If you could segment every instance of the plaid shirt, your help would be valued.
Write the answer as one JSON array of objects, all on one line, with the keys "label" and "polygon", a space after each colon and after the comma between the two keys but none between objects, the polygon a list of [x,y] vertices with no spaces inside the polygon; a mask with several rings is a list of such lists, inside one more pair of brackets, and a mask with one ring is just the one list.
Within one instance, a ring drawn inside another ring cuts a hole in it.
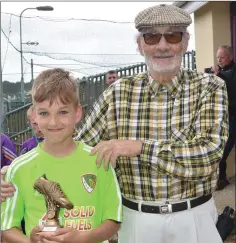
[{"label": "plaid shirt", "polygon": [[214,75],[199,73],[192,71],[181,70],[171,82],[164,85],[152,80],[147,73],[121,79],[105,90],[86,117],[82,125],[77,138],[82,140],[91,146],[95,146],[100,140],[118,139],[123,140],[143,140],[142,153],[136,157],[120,157],[117,162],[116,173],[122,193],[130,199],[148,201],[172,199],[176,200],[207,195],[213,191],[217,180],[219,162],[222,156],[224,146],[228,136],[228,108],[227,93],[224,81]]}]

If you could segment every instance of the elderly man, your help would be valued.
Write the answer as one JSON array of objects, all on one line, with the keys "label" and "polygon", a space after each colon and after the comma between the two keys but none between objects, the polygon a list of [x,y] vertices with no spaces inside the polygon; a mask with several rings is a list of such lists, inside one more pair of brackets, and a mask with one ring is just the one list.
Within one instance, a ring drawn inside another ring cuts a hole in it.
[{"label": "elderly man", "polygon": [[193,243],[222,242],[215,226],[217,219],[217,212],[212,195],[218,178],[217,171],[228,134],[227,92],[223,80],[215,76],[180,69],[182,58],[187,49],[189,38],[187,27],[192,21],[188,13],[172,5],[159,5],[141,11],[135,19],[135,26],[139,33],[137,42],[140,54],[144,56],[148,69],[147,73],[141,74],[118,81],[104,92],[85,121],[78,138],[95,147],[93,153],[99,152],[98,165],[104,159],[106,165],[110,162],[115,166],[118,180],[123,194],[124,220],[119,233],[119,241],[127,243],[154,243],[158,242]]},{"label": "elderly man", "polygon": [[119,233],[119,243],[207,243],[211,242],[218,243],[222,242],[215,225],[217,218],[217,213],[212,194],[218,177],[217,170],[228,134],[227,92],[223,80],[214,75],[203,74],[193,71],[180,69],[182,57],[187,49],[189,37],[187,30],[192,21],[189,14],[172,5],[159,5],[141,11],[135,19],[135,26],[139,32],[137,42],[140,54],[144,56],[148,68],[148,72],[119,80],[104,91],[84,121],[78,136],[81,140],[94,147],[91,154],[98,153],[97,162],[99,167],[103,159],[106,167],[111,163],[115,167],[118,180],[123,196],[124,220]]},{"label": "elderly man", "polygon": [[229,114],[229,137],[226,144],[223,155],[222,159],[220,162],[220,166],[219,181],[218,179],[216,190],[221,190],[225,188],[229,183],[227,179],[226,169],[227,167],[226,161],[229,155],[236,143],[236,86],[236,65],[233,59],[233,55],[232,48],[228,46],[219,47],[216,55],[217,57],[218,66],[213,69],[216,75],[224,80],[226,84],[228,95],[229,108],[228,106]]}]

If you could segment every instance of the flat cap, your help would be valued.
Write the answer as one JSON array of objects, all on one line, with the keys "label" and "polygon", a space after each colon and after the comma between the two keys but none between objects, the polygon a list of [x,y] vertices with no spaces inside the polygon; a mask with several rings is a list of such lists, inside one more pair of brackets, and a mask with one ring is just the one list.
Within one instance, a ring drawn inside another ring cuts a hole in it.
[{"label": "flat cap", "polygon": [[139,12],[135,19],[135,25],[136,29],[152,27],[165,26],[176,26],[185,27],[189,26],[192,22],[192,20],[189,14],[180,8],[177,7],[173,5],[169,5],[161,4],[162,5],[153,6],[143,10],[143,11]]}]

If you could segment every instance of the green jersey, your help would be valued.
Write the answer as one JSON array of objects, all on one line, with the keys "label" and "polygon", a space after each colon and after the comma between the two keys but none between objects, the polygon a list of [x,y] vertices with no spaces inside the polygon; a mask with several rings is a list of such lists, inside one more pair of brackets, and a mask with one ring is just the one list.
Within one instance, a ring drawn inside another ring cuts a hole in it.
[{"label": "green jersey", "polygon": [[69,156],[62,158],[58,158],[51,155],[42,150],[39,144],[36,148],[25,154],[17,158],[10,166],[6,175],[6,180],[14,184],[16,191],[13,197],[7,199],[5,203],[2,203],[2,230],[6,230],[15,227],[20,227],[22,218],[25,218],[26,232],[28,236],[34,227],[43,223],[46,218],[46,206],[44,196],[38,193],[33,187],[36,180],[44,174],[46,174],[48,180],[58,182],[69,200],[73,203],[74,208],[70,210],[60,208],[59,219],[63,227],[71,227],[83,231],[91,230],[100,225],[103,221],[108,219],[122,222],[122,207],[121,194],[114,170],[110,167],[108,171],[104,171],[104,165],[97,169],[96,162],[96,155],[90,156],[91,147],[79,142],[77,149]]}]

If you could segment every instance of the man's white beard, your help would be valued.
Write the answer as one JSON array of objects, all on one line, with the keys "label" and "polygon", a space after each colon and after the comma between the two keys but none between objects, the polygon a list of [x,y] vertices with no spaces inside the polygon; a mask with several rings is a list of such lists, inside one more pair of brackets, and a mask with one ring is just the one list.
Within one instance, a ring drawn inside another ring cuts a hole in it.
[{"label": "man's white beard", "polygon": [[174,57],[170,59],[168,64],[166,64],[166,65],[162,63],[152,62],[152,60],[150,56],[145,56],[145,61],[150,71],[152,71],[162,74],[160,73],[165,74],[172,73],[178,71],[180,69],[183,55],[182,51],[179,55],[175,55]]}]

